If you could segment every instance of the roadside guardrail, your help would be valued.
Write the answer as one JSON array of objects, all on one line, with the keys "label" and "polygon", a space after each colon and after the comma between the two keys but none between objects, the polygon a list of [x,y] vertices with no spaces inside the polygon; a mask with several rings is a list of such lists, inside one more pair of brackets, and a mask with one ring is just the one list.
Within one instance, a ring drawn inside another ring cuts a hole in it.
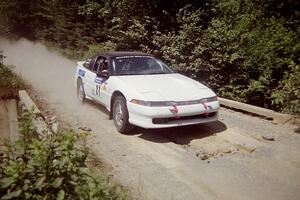
[{"label": "roadside guardrail", "polygon": [[252,105],[231,100],[219,97],[218,96],[219,103],[224,106],[240,110],[257,115],[269,118],[272,118],[275,123],[278,123],[283,124],[287,123],[295,125],[299,125],[300,123],[300,116],[279,113],[269,109],[267,109]]},{"label": "roadside guardrail", "polygon": [[32,100],[28,94],[25,90],[20,90],[19,93],[21,104],[22,109],[26,110],[33,109],[33,112],[35,115],[36,116],[34,121],[33,124],[36,127],[37,131],[38,134],[49,133],[49,130],[44,120],[44,116],[43,115],[36,105]]}]

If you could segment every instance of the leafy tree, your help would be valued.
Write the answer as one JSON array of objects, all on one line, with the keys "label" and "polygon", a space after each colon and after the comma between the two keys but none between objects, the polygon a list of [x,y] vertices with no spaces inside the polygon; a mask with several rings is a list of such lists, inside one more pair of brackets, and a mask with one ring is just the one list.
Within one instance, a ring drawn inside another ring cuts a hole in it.
[{"label": "leafy tree", "polygon": [[[209,19],[204,9],[190,10],[188,6],[180,10],[177,16],[177,20],[180,25],[179,32],[174,31],[159,35],[155,38],[155,42],[163,53],[163,57],[180,71],[186,73],[195,78],[203,81],[218,91],[219,95],[232,99],[278,110],[286,106],[277,103],[282,101],[274,99],[279,96],[272,94],[278,90],[280,82],[287,72],[296,73],[288,69],[290,63],[299,63],[296,55],[299,55],[299,38],[297,33],[292,29],[290,25],[296,23],[291,19],[287,19],[282,16],[274,16],[266,10],[265,2],[260,2],[253,0],[241,1],[243,0],[236,0],[226,1],[220,0],[215,2],[215,5],[212,11],[213,13],[208,26],[203,26],[203,19]],[[295,101],[290,101],[290,103],[295,103]]]},{"label": "leafy tree", "polygon": [[280,111],[297,113],[297,95],[287,95],[287,91],[294,93],[298,89],[288,87],[297,86],[294,78],[288,76],[297,77],[297,68],[299,64],[300,46],[300,30],[299,1],[295,0],[278,1],[274,0],[206,0],[202,1],[180,0],[169,1],[157,0],[77,0],[29,1],[3,0],[0,4],[0,31],[19,37],[24,36],[28,38],[41,40],[49,46],[54,46],[73,58],[77,58],[109,50],[125,50],[144,51],[160,56],[180,72],[204,82],[217,91],[220,96],[269,108]]},{"label": "leafy tree", "polygon": [[300,112],[300,66],[298,65],[292,64],[289,66],[289,70],[285,72],[284,78],[281,80],[277,90],[272,93],[273,103],[278,104],[284,109],[282,110],[286,112],[299,114]]}]

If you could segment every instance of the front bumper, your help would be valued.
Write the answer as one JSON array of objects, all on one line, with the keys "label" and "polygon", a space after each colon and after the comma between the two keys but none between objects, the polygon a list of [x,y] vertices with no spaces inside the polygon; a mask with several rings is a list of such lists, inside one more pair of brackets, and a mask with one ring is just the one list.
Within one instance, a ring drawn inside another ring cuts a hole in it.
[{"label": "front bumper", "polygon": [[220,106],[218,101],[214,102],[210,102],[205,104],[206,105],[200,104],[189,105],[177,106],[176,108],[179,112],[175,113],[171,111],[174,110],[174,106],[156,107],[152,107],[144,106],[136,104],[129,102],[127,104],[129,115],[129,122],[140,127],[147,128],[164,128],[181,126],[212,122],[218,120],[217,113]]}]

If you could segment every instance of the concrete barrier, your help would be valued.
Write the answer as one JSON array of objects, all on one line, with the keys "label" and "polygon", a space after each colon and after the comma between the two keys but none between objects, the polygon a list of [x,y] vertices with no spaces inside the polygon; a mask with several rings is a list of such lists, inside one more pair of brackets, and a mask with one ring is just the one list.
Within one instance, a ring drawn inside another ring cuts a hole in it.
[{"label": "concrete barrier", "polygon": [[36,105],[32,100],[28,94],[25,90],[20,90],[19,93],[19,97],[22,104],[22,108],[29,110],[29,109],[33,109],[33,112],[36,116],[44,118],[43,117],[43,116],[41,112]]},{"label": "concrete barrier", "polygon": [[0,140],[1,144],[4,141],[14,142],[18,139],[19,135],[18,128],[17,107],[17,103],[16,99],[0,99]]},{"label": "concrete barrier", "polygon": [[298,116],[286,114],[279,113],[272,110],[267,109],[256,106],[251,105],[235,101],[219,97],[218,98],[218,99],[221,105],[223,105],[227,107],[236,109],[251,113],[261,116],[269,118],[272,118],[274,122],[282,124],[284,124],[286,123],[299,125],[300,119],[300,117]]},{"label": "concrete barrier", "polygon": [[33,109],[33,112],[35,115],[36,116],[34,122],[33,120],[33,124],[36,128],[36,130],[38,134],[49,133],[49,130],[44,120],[44,116],[43,115],[36,105],[32,100],[28,94],[25,90],[20,90],[19,93],[20,100],[22,105],[22,109],[25,110]]}]

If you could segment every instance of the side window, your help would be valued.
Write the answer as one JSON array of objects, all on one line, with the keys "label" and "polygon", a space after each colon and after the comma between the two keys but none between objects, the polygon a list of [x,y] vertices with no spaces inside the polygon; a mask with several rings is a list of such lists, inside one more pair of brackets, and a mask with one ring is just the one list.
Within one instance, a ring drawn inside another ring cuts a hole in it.
[{"label": "side window", "polygon": [[106,72],[107,74],[108,70],[108,62],[106,58],[104,57],[99,56],[96,61],[92,69],[93,72],[98,73]]},{"label": "side window", "polygon": [[90,59],[86,60],[83,64],[84,67],[90,70],[91,70],[95,61],[95,58]]},{"label": "side window", "polygon": [[163,71],[162,67],[158,62],[153,59],[149,59],[148,58],[147,63],[150,69],[160,70]]}]

